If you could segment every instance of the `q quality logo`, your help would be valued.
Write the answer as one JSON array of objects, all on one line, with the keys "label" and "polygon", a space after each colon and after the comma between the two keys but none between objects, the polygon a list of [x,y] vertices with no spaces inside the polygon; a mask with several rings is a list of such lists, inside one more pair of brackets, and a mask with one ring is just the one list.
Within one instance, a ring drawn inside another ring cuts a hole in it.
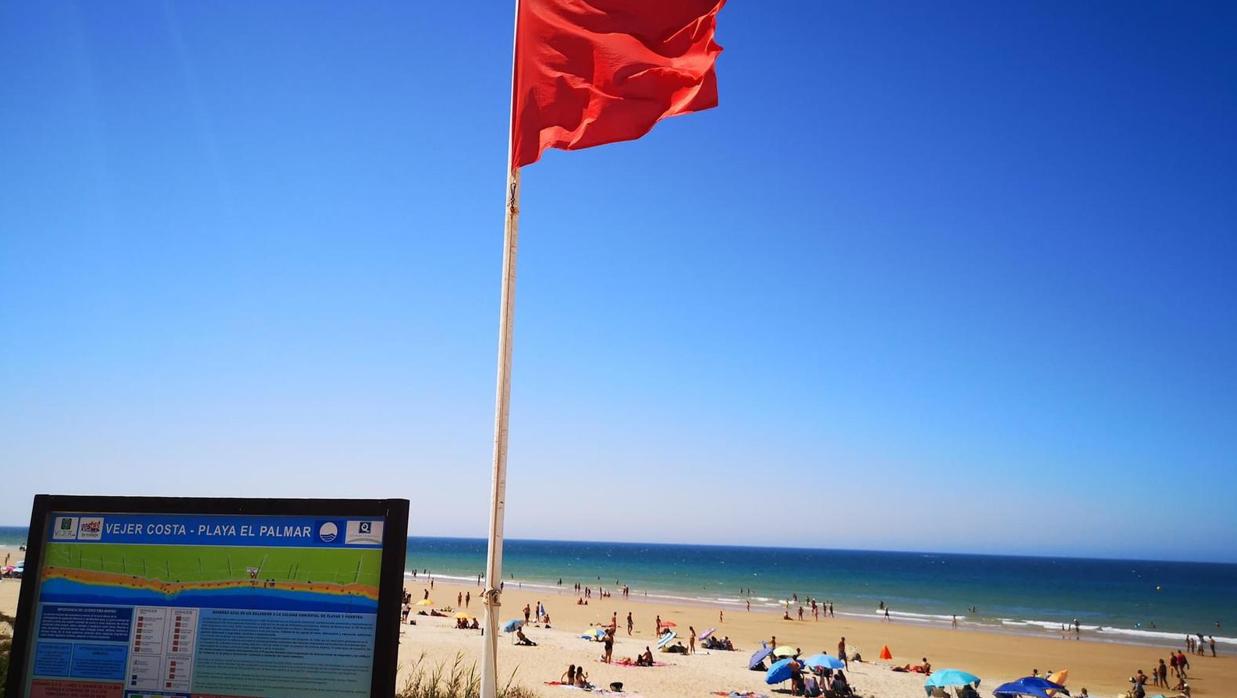
[{"label": "q quality logo", "polygon": [[338,535],[338,528],[336,524],[332,522],[326,522],[319,528],[319,536],[322,541],[328,543],[334,542]]},{"label": "q quality logo", "polygon": [[73,540],[77,538],[78,528],[78,517],[57,517],[52,534],[52,540]]}]

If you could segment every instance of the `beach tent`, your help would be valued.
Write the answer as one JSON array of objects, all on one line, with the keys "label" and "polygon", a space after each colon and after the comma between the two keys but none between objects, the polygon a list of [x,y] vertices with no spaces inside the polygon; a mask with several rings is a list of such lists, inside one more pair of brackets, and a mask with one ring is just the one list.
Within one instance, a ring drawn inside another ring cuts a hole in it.
[{"label": "beach tent", "polygon": [[972,685],[978,686],[981,680],[979,677],[964,671],[953,669],[944,669],[933,672],[928,678],[925,683],[925,687],[941,687],[945,688]]},{"label": "beach tent", "polygon": [[506,622],[502,627],[502,631],[506,633],[511,633],[523,626],[525,622],[521,619],[514,619]]},{"label": "beach tent", "polygon": [[774,685],[791,679],[792,673],[790,666],[795,660],[788,658],[774,663],[766,673],[765,679],[767,684]]},{"label": "beach tent", "polygon": [[879,658],[887,661],[893,659],[892,653],[887,645],[884,645],[880,653]]},{"label": "beach tent", "polygon": [[[1069,672],[1067,668],[1050,674],[1047,679],[1052,682],[1064,686],[1067,681]],[[1057,689],[1050,689],[1046,692],[1051,696],[1058,692]],[[1068,696],[1068,690],[1063,692]]]},{"label": "beach tent", "polygon": [[762,647],[753,654],[749,660],[749,670],[755,669],[756,667],[773,653],[772,649],[766,647]]},{"label": "beach tent", "polygon": [[664,648],[666,646],[677,637],[676,633],[672,630],[669,630],[659,638],[656,645],[658,649]]},{"label": "beach tent", "polygon": [[1070,695],[1061,685],[1040,677],[1026,677],[1014,681],[1003,684],[994,691],[994,695],[998,698],[1016,698],[1024,696],[1035,698],[1051,698],[1050,690]]}]

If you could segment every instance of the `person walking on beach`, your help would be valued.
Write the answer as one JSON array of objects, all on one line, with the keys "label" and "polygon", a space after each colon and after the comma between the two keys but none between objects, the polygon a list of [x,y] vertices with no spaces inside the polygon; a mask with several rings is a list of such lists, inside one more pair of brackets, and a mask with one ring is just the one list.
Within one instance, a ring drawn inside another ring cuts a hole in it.
[{"label": "person walking on beach", "polygon": [[724,610],[719,610],[719,624],[724,622]]},{"label": "person walking on beach", "polygon": [[629,610],[627,616],[626,621],[627,635],[631,636],[634,624],[632,614]]},{"label": "person walking on beach", "polygon": [[604,651],[603,662],[608,664],[611,663],[614,643],[615,639],[615,628],[611,627],[605,631],[604,642]]},{"label": "person walking on beach", "polygon": [[887,622],[891,622],[890,616],[890,612],[888,607],[885,607],[884,612],[884,620]]},{"label": "person walking on beach", "polygon": [[846,649],[846,641],[844,635],[840,640],[837,647],[838,651],[838,658],[842,660],[846,669],[849,670],[849,666]]},{"label": "person walking on beach", "polygon": [[689,638],[689,654],[695,654],[696,636],[696,632],[693,626],[689,626],[690,635]]},{"label": "person walking on beach", "polygon": [[1216,642],[1213,634],[1209,638],[1209,645],[1211,652],[1211,657],[1216,657]]},{"label": "person walking on beach", "polygon": [[463,596],[462,592],[458,593],[457,594],[457,607],[462,607],[463,603]]},{"label": "person walking on beach", "polygon": [[611,621],[609,626],[611,630],[617,630],[617,611],[613,611]]},{"label": "person walking on beach", "polygon": [[531,608],[527,603],[523,608],[523,614],[526,625],[529,621],[531,613]]},{"label": "person walking on beach", "polygon": [[828,614],[830,618],[835,617],[834,610],[834,605],[831,600],[828,604]]},{"label": "person walking on beach", "polygon": [[957,629],[958,625],[958,621],[957,616],[956,614],[953,614],[952,619],[952,627],[953,629]]},{"label": "person walking on beach", "polygon": [[749,613],[751,609],[751,606],[750,599],[746,599],[746,609]]},{"label": "person walking on beach", "polygon": [[656,629],[654,635],[655,638],[661,636],[662,624],[659,613],[655,620]]}]

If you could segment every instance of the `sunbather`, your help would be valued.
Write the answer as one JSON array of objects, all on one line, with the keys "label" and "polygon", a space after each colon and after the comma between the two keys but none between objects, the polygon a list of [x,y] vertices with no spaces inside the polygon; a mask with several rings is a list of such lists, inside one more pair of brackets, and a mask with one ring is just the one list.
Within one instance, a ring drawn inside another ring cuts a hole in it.
[{"label": "sunbather", "polygon": [[525,646],[536,646],[536,643],[527,638],[523,632],[522,628],[518,628],[516,632],[516,639],[517,637],[516,645]]}]

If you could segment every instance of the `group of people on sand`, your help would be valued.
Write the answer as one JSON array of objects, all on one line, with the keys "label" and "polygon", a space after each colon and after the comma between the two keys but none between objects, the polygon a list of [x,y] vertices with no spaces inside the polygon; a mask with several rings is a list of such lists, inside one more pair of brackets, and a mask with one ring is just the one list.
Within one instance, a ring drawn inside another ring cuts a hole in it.
[{"label": "group of people on sand", "polygon": [[1202,633],[1198,633],[1196,637],[1192,635],[1187,635],[1185,639],[1186,652],[1201,656],[1205,656],[1209,648],[1212,657],[1216,657],[1216,643],[1214,635],[1205,638]]},{"label": "group of people on sand", "polygon": [[[1167,663],[1162,657],[1152,667],[1150,672],[1145,672],[1140,668],[1129,680],[1131,687],[1127,694],[1131,698],[1142,698],[1147,694],[1147,684],[1159,689],[1175,691],[1178,696],[1190,697],[1192,693],[1188,680],[1190,668],[1189,657],[1181,650],[1170,650]],[[1194,647],[1191,637],[1187,637],[1186,649],[1194,652]]]},{"label": "group of people on sand", "polygon": [[522,610],[525,624],[532,622],[540,626],[543,626],[548,629],[551,628],[550,622],[550,617],[546,608],[539,600],[536,604],[535,614],[536,618],[535,622],[530,620],[533,610],[527,603]]}]

